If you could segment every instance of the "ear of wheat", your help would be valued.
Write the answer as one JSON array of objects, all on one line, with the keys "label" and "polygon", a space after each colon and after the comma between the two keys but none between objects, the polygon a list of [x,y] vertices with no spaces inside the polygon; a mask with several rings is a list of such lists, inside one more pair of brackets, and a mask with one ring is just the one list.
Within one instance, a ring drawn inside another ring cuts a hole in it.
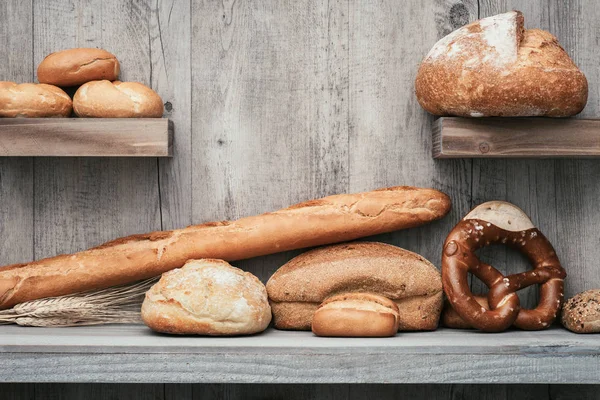
[{"label": "ear of wheat", "polygon": [[156,277],[128,285],[113,287],[106,289],[56,297],[34,300],[19,304],[8,310],[0,311],[0,324],[17,324],[23,326],[41,326],[50,327],[96,325],[114,323],[141,323],[140,309],[145,293],[160,278]]}]

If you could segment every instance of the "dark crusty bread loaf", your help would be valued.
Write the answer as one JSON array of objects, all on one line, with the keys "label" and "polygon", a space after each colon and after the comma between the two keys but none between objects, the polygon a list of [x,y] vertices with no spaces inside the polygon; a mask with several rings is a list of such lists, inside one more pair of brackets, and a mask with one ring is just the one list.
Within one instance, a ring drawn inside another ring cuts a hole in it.
[{"label": "dark crusty bread loaf", "polygon": [[435,115],[452,115],[468,117],[501,116],[541,116],[562,117],[574,115],[582,111],[587,102],[588,86],[585,76],[576,66],[551,33],[536,29],[525,30],[522,15],[518,10],[473,22],[451,33],[435,44],[420,66],[415,83],[417,99],[424,109]]},{"label": "dark crusty bread loaf", "polygon": [[4,81],[0,81],[0,117],[8,117],[12,118],[21,117],[33,118],[56,117],[67,117],[71,114],[72,108],[72,102],[70,97],[61,89],[53,85],[29,83],[17,84],[13,82]]},{"label": "dark crusty bread loaf", "polygon": [[89,48],[74,48],[49,54],[39,65],[37,70],[37,74],[39,82],[65,87],[82,85],[87,82],[95,80],[116,80],[120,71],[120,65],[117,59],[114,55],[103,49]]},{"label": "dark crusty bread loaf", "polygon": [[418,254],[388,244],[369,242],[354,242],[324,247],[309,251],[291,260],[275,272],[266,285],[274,317],[275,328],[283,329],[310,330],[313,315],[321,303],[330,297],[339,294],[359,292],[376,294],[392,300],[399,306],[399,330],[431,330],[437,327],[442,305],[442,285],[440,272],[428,261]]},{"label": "dark crusty bread loaf", "polygon": [[121,238],[92,249],[69,255],[64,255],[23,264],[18,264],[0,268],[0,308],[6,308],[28,300],[109,287],[155,276],[172,269],[180,267],[189,259],[212,258],[231,261],[289,250],[351,240],[361,237],[417,226],[442,217],[449,211],[451,203],[447,195],[436,190],[407,187],[395,187],[365,193],[336,195],[299,204],[282,210],[232,221],[214,222],[171,231],[164,231]]}]

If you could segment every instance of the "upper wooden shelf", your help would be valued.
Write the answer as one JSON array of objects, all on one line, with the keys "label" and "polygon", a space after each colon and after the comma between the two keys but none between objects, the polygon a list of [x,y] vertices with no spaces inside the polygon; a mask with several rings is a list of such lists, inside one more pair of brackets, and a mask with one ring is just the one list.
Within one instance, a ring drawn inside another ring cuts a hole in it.
[{"label": "upper wooden shelf", "polygon": [[65,118],[0,118],[0,156],[77,156],[122,157],[172,157],[173,122],[163,118],[123,119]]},{"label": "upper wooden shelf", "polygon": [[443,117],[435,121],[433,127],[433,158],[525,158],[596,157],[600,156],[600,120],[539,118],[467,118]]},{"label": "upper wooden shelf", "polygon": [[596,335],[578,335],[557,327],[546,331],[531,332],[514,330],[496,334],[489,334],[473,331],[442,329],[432,332],[400,333],[394,338],[319,338],[308,332],[277,331],[272,328],[261,334],[244,337],[213,337],[171,336],[155,334],[143,325],[114,325],[110,326],[61,328],[38,328],[0,325],[0,382],[118,382],[145,383],[175,382],[198,383],[596,383],[600,381],[600,338]]}]

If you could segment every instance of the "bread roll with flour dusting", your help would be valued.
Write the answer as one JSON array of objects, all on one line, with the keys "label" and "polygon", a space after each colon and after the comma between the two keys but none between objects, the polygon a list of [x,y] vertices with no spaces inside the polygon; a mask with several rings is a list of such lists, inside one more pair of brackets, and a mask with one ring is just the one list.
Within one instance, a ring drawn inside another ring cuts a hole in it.
[{"label": "bread roll with flour dusting", "polygon": [[231,266],[226,261],[210,259],[189,260],[183,267],[164,273],[160,280],[147,293],[142,306],[142,320],[153,330],[164,333],[177,334],[220,335],[234,335],[251,334],[263,331],[271,322],[271,311],[268,301],[265,286],[252,274]]},{"label": "bread roll with flour dusting", "polygon": [[587,102],[588,86],[585,76],[576,66],[551,33],[537,29],[524,29],[524,19],[521,12],[513,11],[473,22],[451,33],[436,43],[421,64],[416,79],[415,87],[418,101],[425,110],[436,115],[451,115],[467,117],[510,116],[540,116],[561,117],[572,116],[582,111]]}]

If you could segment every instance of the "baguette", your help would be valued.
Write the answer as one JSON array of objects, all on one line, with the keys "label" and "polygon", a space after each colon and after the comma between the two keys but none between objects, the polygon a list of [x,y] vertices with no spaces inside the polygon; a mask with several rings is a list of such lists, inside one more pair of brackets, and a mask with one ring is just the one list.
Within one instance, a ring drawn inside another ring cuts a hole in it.
[{"label": "baguette", "polygon": [[170,231],[160,231],[117,239],[94,248],[69,255],[62,255],[28,263],[0,267],[0,309],[8,308],[24,301],[110,287],[152,277],[181,266],[189,259],[212,258],[232,261],[289,250],[351,240],[362,237],[418,226],[443,217],[449,211],[451,204],[448,196],[436,190],[407,187],[394,187],[365,193],[336,195],[295,205],[282,210],[232,221],[213,222]]}]

